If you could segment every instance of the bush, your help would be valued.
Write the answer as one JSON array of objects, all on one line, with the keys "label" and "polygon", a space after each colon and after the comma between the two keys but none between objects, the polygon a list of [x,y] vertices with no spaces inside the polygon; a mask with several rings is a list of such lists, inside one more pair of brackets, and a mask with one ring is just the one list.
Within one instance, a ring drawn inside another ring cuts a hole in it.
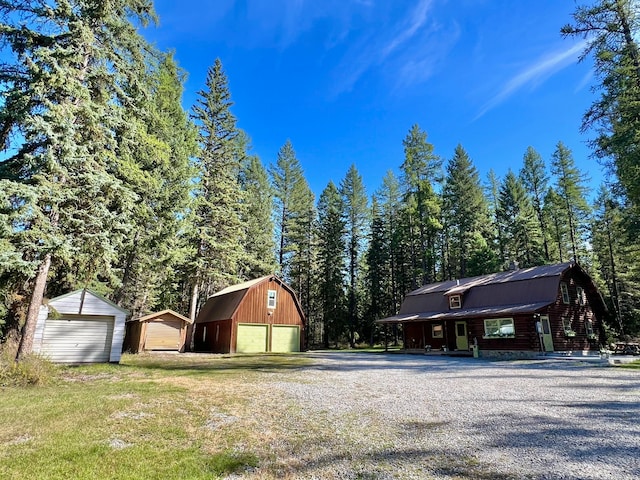
[{"label": "bush", "polygon": [[43,385],[51,383],[57,376],[57,370],[54,364],[40,356],[32,354],[28,355],[19,362],[15,362],[15,357],[19,343],[15,340],[8,340],[0,346],[0,387],[15,386],[28,386]]}]

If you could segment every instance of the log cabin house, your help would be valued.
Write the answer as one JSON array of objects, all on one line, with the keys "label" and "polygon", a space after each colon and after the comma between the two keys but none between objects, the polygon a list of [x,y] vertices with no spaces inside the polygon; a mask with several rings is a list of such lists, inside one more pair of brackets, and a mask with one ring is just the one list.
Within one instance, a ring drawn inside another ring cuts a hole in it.
[{"label": "log cabin house", "polygon": [[589,275],[576,263],[569,262],[559,264],[519,269],[514,268],[509,271],[425,285],[407,294],[404,299],[398,315],[378,320],[380,324],[402,324],[405,349],[420,351],[468,352],[476,347],[479,356],[505,356],[524,357],[553,352],[597,352],[604,341],[603,320],[606,309],[601,296]]},{"label": "log cabin house", "polygon": [[305,316],[295,293],[284,281],[274,275],[269,275],[260,278],[229,287],[211,296],[199,312],[194,323],[193,345],[196,352],[229,353],[296,352],[304,349]]}]

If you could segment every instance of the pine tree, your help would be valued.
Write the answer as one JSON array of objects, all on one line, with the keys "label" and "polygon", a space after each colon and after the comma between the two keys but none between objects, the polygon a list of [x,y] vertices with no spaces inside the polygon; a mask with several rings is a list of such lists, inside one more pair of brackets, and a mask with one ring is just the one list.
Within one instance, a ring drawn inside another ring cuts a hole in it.
[{"label": "pine tree", "polygon": [[607,160],[612,159],[612,167],[624,189],[625,193],[635,206],[640,205],[640,41],[640,6],[636,0],[600,0],[587,6],[578,6],[574,14],[574,25],[567,24],[561,29],[562,35],[579,36],[589,40],[581,59],[593,55],[596,77],[599,81],[598,90],[600,96],[585,114],[583,120],[583,130],[595,128],[597,136],[593,143],[597,157]]},{"label": "pine tree", "polygon": [[588,231],[590,209],[586,199],[588,190],[586,186],[586,177],[575,165],[571,151],[559,141],[552,158],[552,172],[556,177],[556,191],[562,199],[564,217],[567,223],[573,260],[577,262],[579,257],[585,256],[586,241],[585,236]]},{"label": "pine tree", "polygon": [[351,347],[355,347],[357,333],[360,327],[361,315],[359,302],[360,292],[360,287],[362,279],[360,270],[363,251],[363,244],[367,234],[366,228],[368,224],[368,200],[362,178],[354,165],[352,165],[340,185],[340,193],[343,200],[345,219],[347,247],[348,285],[348,312],[349,340]]},{"label": "pine tree", "polygon": [[562,198],[554,189],[550,187],[545,195],[544,200],[543,214],[545,219],[545,223],[548,227],[550,240],[549,247],[550,260],[553,262],[564,262],[570,259],[571,244],[568,224],[564,210],[565,204]]},{"label": "pine tree", "polygon": [[375,194],[371,206],[371,226],[369,230],[369,245],[366,255],[367,274],[366,278],[368,305],[366,313],[367,322],[364,323],[369,334],[370,344],[374,344],[375,328],[374,320],[396,314],[392,301],[392,281],[390,242],[389,231],[385,222],[385,215]]},{"label": "pine tree", "polygon": [[500,202],[499,194],[500,190],[500,182],[494,170],[490,168],[487,178],[488,182],[485,188],[490,214],[494,228],[495,242],[498,244],[496,249],[498,252],[500,261],[504,264],[508,262],[507,256],[505,253],[505,241],[500,220],[498,217],[499,206]]},{"label": "pine tree", "polygon": [[403,142],[405,158],[401,168],[403,173],[402,182],[409,232],[408,236],[412,269],[412,284],[416,286],[434,281],[436,269],[436,238],[438,232],[442,227],[439,221],[440,205],[432,185],[440,180],[441,159],[433,153],[433,145],[427,142],[427,134],[414,124]]},{"label": "pine tree", "polygon": [[445,181],[443,192],[443,224],[445,228],[447,238],[446,257],[447,264],[445,268],[446,278],[457,278],[485,273],[489,273],[497,268],[497,261],[486,239],[489,235],[486,228],[490,223],[487,202],[480,184],[478,172],[462,146],[458,145],[455,150],[454,156],[447,165]]},{"label": "pine tree", "polygon": [[549,179],[544,161],[537,151],[530,146],[526,150],[523,160],[523,166],[520,172],[520,177],[531,198],[542,236],[543,245],[546,261],[550,260],[548,241],[548,234],[543,213],[544,199],[545,192],[547,191]]},{"label": "pine tree", "polygon": [[193,319],[199,306],[201,293],[210,294],[239,281],[240,262],[244,255],[242,248],[245,243],[241,221],[243,196],[238,180],[239,174],[239,163],[236,140],[239,133],[234,115],[230,111],[232,104],[227,78],[220,60],[216,59],[215,63],[208,71],[205,90],[199,92],[197,102],[193,109],[193,117],[199,129],[199,151],[195,163],[197,172],[191,221],[190,243],[194,249],[190,268],[192,279],[192,297],[189,316]]},{"label": "pine tree", "polygon": [[132,312],[133,317],[155,310],[173,307],[180,303],[177,297],[176,286],[166,281],[176,278],[174,269],[184,261],[183,255],[184,251],[179,234],[188,203],[192,173],[190,158],[196,151],[196,132],[181,104],[185,74],[179,69],[171,55],[164,55],[150,72],[149,87],[150,95],[144,97],[138,110],[141,115],[129,117],[128,124],[136,127],[122,131],[119,154],[123,166],[120,171],[120,177],[136,194],[139,200],[133,207],[133,227],[124,244],[117,264],[121,269],[121,284],[114,294],[114,300]]},{"label": "pine tree", "polygon": [[[273,237],[273,231],[274,227],[272,218],[273,194],[267,171],[258,157],[254,155],[245,155],[242,161],[239,182],[244,193],[243,198],[246,204],[243,214],[242,222],[245,229],[244,237],[246,242],[244,248],[246,256],[243,262],[243,277],[249,279],[257,278],[274,272],[276,268],[275,253],[275,245]],[[239,150],[246,151],[248,143],[247,135],[242,133],[243,140]]]},{"label": "pine tree", "polygon": [[271,166],[269,170],[274,196],[275,209],[276,259],[282,276],[286,279],[290,279],[291,258],[297,248],[291,238],[291,232],[296,216],[305,209],[303,205],[308,190],[302,168],[297,158],[291,142],[288,139],[279,151],[276,164]]},{"label": "pine tree", "polygon": [[64,264],[79,265],[77,281],[86,284],[100,275],[108,275],[117,245],[129,227],[130,211],[136,196],[113,174],[119,169],[115,131],[126,127],[125,111],[135,100],[141,76],[145,71],[145,52],[151,50],[139,34],[134,22],[144,25],[155,19],[151,2],[143,0],[95,3],[77,0],[70,3],[54,4],[32,1],[8,1],[0,4],[0,41],[8,62],[2,66],[1,84],[4,100],[0,108],[0,144],[12,153],[0,163],[0,190],[4,191],[13,215],[8,238],[14,252],[20,252],[23,260],[31,263],[29,297],[29,304],[18,354],[18,361],[31,350],[37,315],[45,293],[50,270]]},{"label": "pine tree", "polygon": [[323,329],[323,343],[327,349],[332,341],[337,342],[346,330],[346,266],[345,262],[346,240],[346,225],[343,210],[343,203],[339,192],[334,183],[330,182],[320,196],[317,207],[318,213],[318,268],[317,279],[319,299],[319,310],[321,322]]},{"label": "pine tree", "polygon": [[304,178],[296,187],[296,203],[291,211],[291,218],[288,243],[291,254],[289,261],[288,277],[292,287],[297,293],[302,307],[305,312],[309,312],[311,308],[311,288],[313,271],[315,267],[316,245],[314,233],[316,217],[315,202],[315,196]]},{"label": "pine tree", "polygon": [[386,237],[389,243],[388,252],[390,292],[388,292],[391,311],[389,315],[397,313],[404,295],[409,289],[410,282],[405,274],[406,257],[404,253],[404,243],[401,225],[402,221],[402,200],[400,190],[400,183],[392,171],[388,171],[383,178],[383,183],[376,196],[380,201],[380,209]]},{"label": "pine tree", "polygon": [[497,216],[504,240],[504,262],[516,261],[520,266],[529,267],[544,264],[542,237],[531,200],[528,196],[521,181],[513,172],[509,170],[500,189]]}]

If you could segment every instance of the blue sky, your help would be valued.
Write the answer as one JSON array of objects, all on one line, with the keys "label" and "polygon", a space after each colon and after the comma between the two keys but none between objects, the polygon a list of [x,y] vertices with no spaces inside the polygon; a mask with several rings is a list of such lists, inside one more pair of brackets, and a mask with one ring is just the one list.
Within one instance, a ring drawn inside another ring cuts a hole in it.
[{"label": "blue sky", "polygon": [[439,155],[448,160],[459,143],[466,149],[484,180],[491,167],[502,177],[509,168],[519,171],[526,148],[531,144],[548,162],[559,140],[572,150],[577,164],[590,176],[595,187],[603,176],[586,143],[590,136],[579,132],[582,115],[593,100],[591,61],[577,62],[584,45],[580,39],[561,38],[560,27],[569,22],[576,3],[571,1],[543,0],[217,0],[209,2],[190,0],[155,0],[161,23],[144,33],[162,49],[175,49],[177,61],[188,73],[184,103],[188,109],[203,86],[207,70],[219,56],[227,73],[238,125],[252,137],[253,150],[266,165],[276,161],[277,151],[290,138],[313,191],[318,195],[331,179],[338,184],[353,162],[364,178],[369,196],[378,189],[387,170],[397,171],[403,160],[402,141],[413,124],[419,124]]}]

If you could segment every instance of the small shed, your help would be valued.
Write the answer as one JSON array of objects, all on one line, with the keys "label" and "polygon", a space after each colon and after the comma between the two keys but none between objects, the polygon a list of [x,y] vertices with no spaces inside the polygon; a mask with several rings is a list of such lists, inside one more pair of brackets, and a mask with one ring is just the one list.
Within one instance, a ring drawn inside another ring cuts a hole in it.
[{"label": "small shed", "polygon": [[120,362],[125,326],[125,320],[128,312],[100,295],[88,289],[81,289],[49,300],[45,305],[41,306],[34,336],[33,352],[47,357],[52,361],[58,363],[79,363]]},{"label": "small shed", "polygon": [[126,324],[126,330],[124,346],[124,350],[133,353],[144,351],[158,350],[183,352],[185,345],[187,334],[187,328],[192,322],[190,319],[172,310],[167,309],[159,312],[153,313],[134,319],[129,320]]},{"label": "small shed", "polygon": [[260,278],[229,287],[211,296],[201,309],[194,323],[194,350],[198,352],[229,353],[295,352],[304,349],[305,329],[305,317],[296,295],[290,286],[275,275],[269,275]]}]

